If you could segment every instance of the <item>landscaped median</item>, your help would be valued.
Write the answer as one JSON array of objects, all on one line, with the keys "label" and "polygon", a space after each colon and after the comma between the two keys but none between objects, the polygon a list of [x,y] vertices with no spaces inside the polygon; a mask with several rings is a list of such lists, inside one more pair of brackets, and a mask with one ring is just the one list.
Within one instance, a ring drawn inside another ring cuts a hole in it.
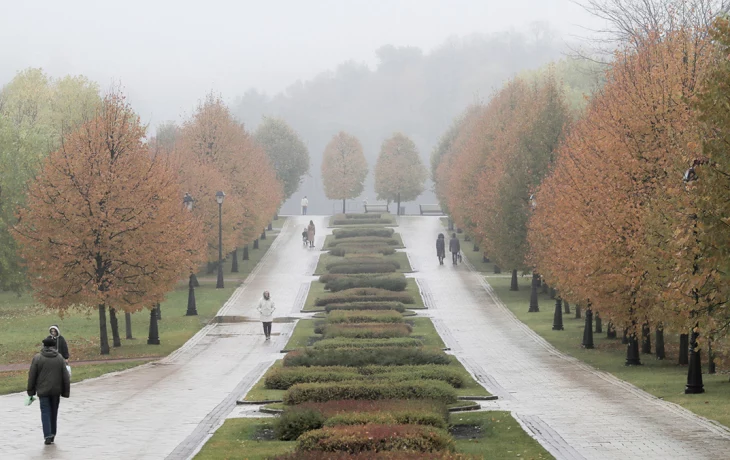
[{"label": "landscaped median", "polygon": [[[76,382],[108,373],[124,370],[167,355],[180,347],[210,321],[239,285],[257,265],[275,239],[277,233],[269,233],[267,240],[260,240],[258,249],[249,251],[249,259],[238,261],[238,272],[232,273],[230,260],[224,262],[225,289],[215,289],[216,279],[203,273],[198,274],[200,286],[195,289],[198,316],[185,316],[188,296],[188,281],[180,282],[161,305],[161,318],[158,322],[160,345],[147,345],[147,338],[150,315],[147,309],[131,315],[133,339],[125,339],[124,314],[119,315],[121,346],[112,348],[110,355],[99,356],[99,322],[96,316],[89,316],[83,311],[69,311],[61,318],[57,312],[46,309],[34,301],[31,295],[18,296],[12,293],[0,293],[0,323],[11,323],[13,327],[3,328],[0,346],[0,366],[18,364],[29,366],[33,355],[40,349],[40,342],[48,333],[48,326],[57,324],[68,342],[71,355],[72,381]],[[23,391],[27,383],[27,367],[20,370],[0,371],[0,394]],[[273,222],[273,228],[281,228],[287,219],[281,218]]]},{"label": "landscaped median", "polygon": [[[476,405],[469,398],[484,399],[491,397],[456,359],[443,350],[444,345],[429,318],[415,317],[411,307],[423,308],[423,302],[415,284],[387,262],[389,255],[385,249],[396,245],[402,240],[393,230],[372,226],[336,231],[330,241],[339,242],[320,264],[322,271],[319,281],[314,281],[305,310],[319,311],[314,318],[299,321],[286,347],[284,359],[274,364],[245,397],[246,402],[279,401],[268,405],[266,410],[280,413],[274,421],[256,420],[229,420],[200,452],[199,458],[225,457],[236,446],[250,446],[253,439],[268,440],[257,444],[255,452],[247,449],[241,452],[248,458],[304,459],[341,458],[445,459],[493,457],[500,458],[518,453],[524,458],[549,458],[548,454],[507,415],[502,413],[482,412],[469,418],[468,425],[455,424],[449,412]],[[496,418],[511,421],[520,437],[505,450],[486,436]],[[477,457],[463,454],[470,451],[454,433],[467,433],[474,443],[483,446]],[[346,272],[337,268],[344,266],[350,267]],[[229,427],[241,427],[233,433]]]}]

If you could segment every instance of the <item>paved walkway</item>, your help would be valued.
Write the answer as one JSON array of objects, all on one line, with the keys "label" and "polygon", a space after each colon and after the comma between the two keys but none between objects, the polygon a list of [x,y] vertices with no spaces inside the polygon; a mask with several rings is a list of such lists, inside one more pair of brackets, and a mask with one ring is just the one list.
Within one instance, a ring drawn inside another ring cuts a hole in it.
[{"label": "paved walkway", "polygon": [[482,275],[471,271],[465,266],[439,265],[435,253],[435,238],[439,232],[445,232],[438,217],[400,217],[398,230],[402,236],[431,316],[448,347],[485,386],[501,398],[491,407],[513,411],[520,423],[554,455],[562,459],[724,459],[730,457],[730,431],[677,406],[654,397],[629,384],[562,354],[520,322],[496,298]]},{"label": "paved walkway", "polygon": [[[69,398],[61,401],[56,445],[44,446],[38,405],[23,407],[23,393],[0,396],[0,460],[27,459],[184,459],[189,457],[235,406],[235,400],[248,390],[279,355],[291,332],[293,323],[275,323],[271,342],[264,342],[259,322],[216,323],[206,327],[179,350],[163,360],[126,371],[74,384]],[[263,290],[268,289],[277,305],[277,316],[291,316],[301,308],[307,291],[302,292],[302,283],[314,269],[319,252],[301,247],[301,230],[311,218],[318,228],[317,243],[321,247],[328,218],[312,216],[290,218],[262,261],[221,310],[220,315],[256,317],[255,306]]]}]

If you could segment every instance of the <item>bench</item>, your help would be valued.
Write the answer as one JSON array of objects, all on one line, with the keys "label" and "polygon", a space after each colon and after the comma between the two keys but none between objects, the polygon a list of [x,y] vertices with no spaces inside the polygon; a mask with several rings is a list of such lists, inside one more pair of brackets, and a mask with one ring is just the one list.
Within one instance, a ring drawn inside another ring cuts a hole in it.
[{"label": "bench", "polygon": [[384,212],[389,213],[388,205],[386,204],[364,204],[364,209],[365,213],[372,212]]},{"label": "bench", "polygon": [[420,211],[420,215],[445,215],[439,204],[419,204]]}]

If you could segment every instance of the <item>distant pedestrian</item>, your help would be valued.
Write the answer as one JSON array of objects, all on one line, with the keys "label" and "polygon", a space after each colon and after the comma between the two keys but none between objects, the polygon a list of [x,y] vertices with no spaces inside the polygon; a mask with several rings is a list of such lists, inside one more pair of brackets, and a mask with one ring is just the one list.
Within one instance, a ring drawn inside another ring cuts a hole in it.
[{"label": "distant pedestrian", "polygon": [[445,258],[445,237],[443,233],[440,233],[437,238],[436,244],[437,256],[439,260],[440,265],[443,265],[443,262]]},{"label": "distant pedestrian", "polygon": [[308,201],[306,194],[302,199],[301,202],[302,211],[302,215],[307,215]]},{"label": "distant pedestrian", "polygon": [[69,355],[69,351],[67,343],[64,337],[60,334],[60,330],[57,325],[53,325],[49,327],[49,332],[50,336],[54,341],[54,347],[63,358],[68,364]]},{"label": "distant pedestrian", "polygon": [[312,220],[310,220],[310,222],[307,228],[307,235],[310,247],[314,247],[315,231],[315,226]]},{"label": "distant pedestrian", "polygon": [[271,331],[273,319],[273,313],[275,310],[275,306],[274,301],[270,299],[270,295],[269,291],[264,291],[262,299],[260,299],[257,309],[260,314],[260,319],[263,323],[263,327],[266,340],[270,340]]},{"label": "distant pedestrian", "polygon": [[449,250],[452,254],[452,259],[453,265],[457,265],[457,262],[460,251],[460,242],[456,235],[456,233],[452,233],[452,237],[449,244]]},{"label": "distant pedestrian", "polygon": [[302,236],[303,246],[306,247],[309,245],[308,236],[308,227],[304,227],[304,229],[302,232]]},{"label": "distant pedestrian", "polygon": [[40,352],[35,355],[32,361],[28,376],[27,393],[31,397],[37,395],[39,400],[44,437],[46,446],[54,443],[57,430],[57,419],[60,397],[68,398],[70,394],[70,377],[64,359],[55,348],[56,343],[52,338],[48,337],[43,340],[43,347]]}]

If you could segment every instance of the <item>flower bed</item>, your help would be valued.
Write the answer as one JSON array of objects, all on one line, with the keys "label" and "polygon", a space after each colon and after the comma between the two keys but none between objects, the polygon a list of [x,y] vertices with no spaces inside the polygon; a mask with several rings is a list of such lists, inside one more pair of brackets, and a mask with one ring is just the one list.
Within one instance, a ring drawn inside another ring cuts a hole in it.
[{"label": "flower bed", "polygon": [[335,310],[347,310],[351,311],[370,310],[393,310],[402,313],[405,311],[405,307],[402,303],[398,302],[367,301],[358,301],[360,302],[336,303],[328,303],[325,307],[325,312],[329,313]]},{"label": "flower bed", "polygon": [[364,288],[369,287],[383,289],[391,291],[404,291],[407,286],[407,280],[403,274],[393,274],[383,275],[379,274],[375,275],[371,274],[353,275],[337,275],[329,274],[320,276],[320,282],[325,283],[325,289],[335,292],[356,288]]},{"label": "flower bed", "polygon": [[356,311],[336,310],[331,312],[327,316],[327,321],[329,324],[346,323],[365,323],[369,322],[390,323],[399,323],[403,322],[403,315],[400,313],[392,310],[368,311]]},{"label": "flower bed", "polygon": [[360,367],[371,365],[389,366],[434,364],[439,365],[447,365],[451,363],[451,357],[439,349],[396,347],[376,347],[374,348],[362,348],[358,349],[344,348],[326,349],[308,348],[287,353],[283,360],[283,367],[306,366],[337,366]]},{"label": "flower bed", "polygon": [[283,398],[284,405],[294,405],[306,402],[324,402],[332,400],[341,400],[350,399],[359,400],[402,399],[426,399],[439,401],[447,404],[457,402],[457,396],[455,390],[445,382],[437,381],[427,381],[412,380],[400,382],[362,382],[358,381],[346,382],[308,383],[297,384],[288,389]]},{"label": "flower bed", "polygon": [[350,324],[344,323],[342,324],[327,324],[320,326],[315,326],[314,333],[321,333],[324,338],[339,338],[337,337],[370,339],[379,338],[385,338],[406,337],[411,334],[412,329],[410,325],[403,323],[398,324],[380,323],[358,323]]},{"label": "flower bed", "polygon": [[358,348],[365,347],[369,348],[382,347],[420,347],[424,345],[420,339],[407,337],[399,338],[375,339],[353,339],[340,337],[338,338],[321,340],[314,343],[312,347],[319,349],[348,348]]},{"label": "flower bed", "polygon": [[405,304],[412,304],[416,302],[410,294],[403,292],[396,292],[383,289],[373,288],[353,288],[326,295],[322,297],[318,297],[315,301],[315,306],[326,306],[332,303],[365,302],[365,301],[380,302],[399,302]]},{"label": "flower bed", "polygon": [[429,453],[425,452],[403,451],[377,452],[376,458],[372,452],[364,452],[356,454],[352,454],[344,452],[330,452],[312,451],[302,452],[298,451],[293,453],[275,457],[273,460],[371,460],[374,458],[381,460],[478,460],[484,458],[468,455],[449,452],[437,452]]},{"label": "flower bed", "polygon": [[351,453],[393,451],[407,450],[421,452],[433,452],[447,450],[453,450],[454,446],[453,440],[446,431],[440,429],[415,425],[367,425],[363,426],[352,426],[328,427],[305,433],[299,437],[297,447],[298,451],[334,451]]}]

